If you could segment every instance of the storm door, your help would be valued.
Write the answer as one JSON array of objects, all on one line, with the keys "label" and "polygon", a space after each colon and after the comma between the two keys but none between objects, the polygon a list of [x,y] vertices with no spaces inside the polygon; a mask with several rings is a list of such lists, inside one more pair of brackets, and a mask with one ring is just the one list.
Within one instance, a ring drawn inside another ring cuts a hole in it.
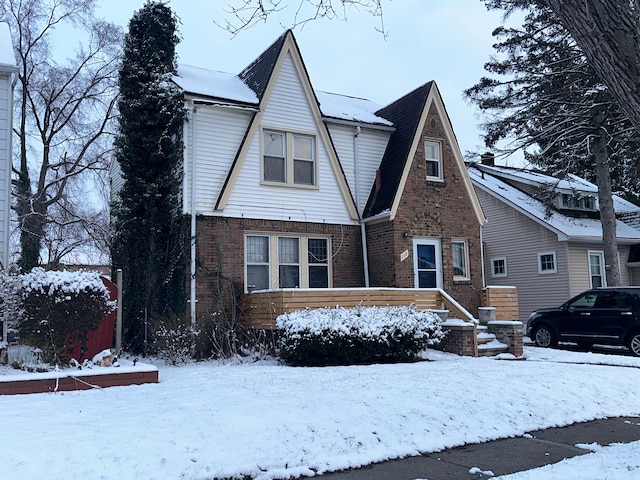
[{"label": "storm door", "polygon": [[414,286],[417,288],[440,288],[442,280],[440,241],[437,239],[414,239],[413,244],[414,272]]}]

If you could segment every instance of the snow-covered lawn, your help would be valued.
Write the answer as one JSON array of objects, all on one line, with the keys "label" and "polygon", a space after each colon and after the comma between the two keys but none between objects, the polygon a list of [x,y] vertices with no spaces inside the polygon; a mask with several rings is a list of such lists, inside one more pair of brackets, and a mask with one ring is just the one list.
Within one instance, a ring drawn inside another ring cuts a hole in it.
[{"label": "snow-covered lawn", "polygon": [[[2,479],[205,479],[247,475],[261,479],[286,478],[363,465],[391,458],[435,451],[463,444],[523,434],[536,429],[613,416],[640,415],[640,358],[525,348],[526,361],[458,357],[429,350],[427,356],[433,361],[405,364],[318,368],[292,368],[269,361],[247,364],[200,363],[181,367],[160,366],[160,383],[75,392],[0,397],[0,430],[3,439],[0,473]],[[556,465],[506,477],[510,480],[553,478],[572,479],[635,479],[640,477],[640,441],[626,446],[612,446]],[[486,471],[492,465],[480,465]]]}]

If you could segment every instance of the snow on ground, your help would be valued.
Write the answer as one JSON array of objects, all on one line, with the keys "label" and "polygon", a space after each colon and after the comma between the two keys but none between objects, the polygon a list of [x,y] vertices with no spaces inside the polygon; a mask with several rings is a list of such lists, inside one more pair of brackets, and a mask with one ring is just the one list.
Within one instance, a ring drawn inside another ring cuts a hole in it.
[{"label": "snow on ground", "polygon": [[[159,366],[160,383],[85,391],[0,397],[0,425],[3,441],[1,465],[3,480],[80,478],[103,479],[208,479],[248,475],[262,480],[309,475],[481,441],[524,434],[528,431],[598,418],[640,414],[640,400],[636,387],[640,382],[640,358],[540,349],[526,346],[527,361],[459,357],[430,350],[427,356],[431,361],[408,364],[319,368],[293,368],[269,361],[246,364],[206,362],[181,367]],[[575,478],[628,480],[638,478],[639,442],[627,445],[598,448],[593,453],[546,468],[502,478],[510,480],[550,478]]]}]

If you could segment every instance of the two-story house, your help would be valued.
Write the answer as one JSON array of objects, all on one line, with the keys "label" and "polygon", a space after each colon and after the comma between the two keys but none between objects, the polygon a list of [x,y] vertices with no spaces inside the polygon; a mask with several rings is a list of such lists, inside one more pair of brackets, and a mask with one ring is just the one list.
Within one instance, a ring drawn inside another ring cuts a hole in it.
[{"label": "two-story house", "polygon": [[[492,155],[483,155],[483,162],[469,164],[469,173],[487,219],[483,232],[485,267],[487,282],[493,285],[508,285],[517,287],[520,320],[526,322],[530,313],[537,308],[557,306],[585,290],[606,285],[606,268],[604,257],[602,228],[599,215],[597,186],[571,174],[565,179],[557,179],[533,170],[494,166]],[[640,207],[614,195],[614,207],[617,219],[616,228],[621,278],[623,285],[640,285]]]},{"label": "two-story house", "polygon": [[247,292],[266,289],[375,287],[442,288],[470,311],[477,311],[483,286],[480,231],[485,219],[472,185],[437,85],[431,81],[384,107],[363,99],[315,91],[292,32],[288,30],[237,76],[180,64],[174,81],[183,91],[188,115],[184,131],[184,213],[192,216],[192,237],[196,239],[192,252],[191,298],[202,314],[212,307],[220,291]]}]

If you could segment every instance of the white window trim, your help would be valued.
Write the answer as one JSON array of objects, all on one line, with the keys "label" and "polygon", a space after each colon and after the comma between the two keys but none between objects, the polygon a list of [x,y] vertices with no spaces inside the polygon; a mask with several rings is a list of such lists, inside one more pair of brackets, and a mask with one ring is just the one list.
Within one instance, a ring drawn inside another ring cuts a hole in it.
[{"label": "white window trim", "polygon": [[248,294],[247,275],[247,260],[246,253],[247,237],[252,236],[265,236],[269,238],[269,280],[270,284],[267,289],[280,289],[279,284],[278,242],[277,239],[281,237],[294,237],[299,239],[299,257],[300,279],[300,288],[308,288],[309,282],[308,239],[327,239],[327,247],[328,288],[332,288],[333,284],[332,261],[332,242],[330,236],[314,234],[303,234],[283,232],[246,231],[244,237],[244,292]]},{"label": "white window trim", "polygon": [[604,252],[600,250],[588,250],[587,258],[589,274],[589,280],[590,288],[594,288],[592,281],[593,274],[591,270],[591,256],[596,255],[600,257],[601,261],[601,271],[600,275],[602,278],[602,287],[607,287],[606,268]]},{"label": "white window trim", "polygon": [[[507,262],[507,258],[506,256],[503,256],[499,257],[493,257],[490,259],[491,271],[491,276],[494,278],[508,277]],[[495,268],[495,261],[499,261],[502,260],[504,264],[504,273],[496,273]]]},{"label": "white window trim", "polygon": [[[546,251],[542,252],[537,252],[537,259],[538,273],[542,275],[553,274],[557,273],[557,258],[556,251]],[[554,268],[545,270],[542,269],[542,256],[553,255]]]},{"label": "white window trim", "polygon": [[440,240],[435,238],[413,238],[413,252],[414,274],[414,287],[419,289],[418,262],[418,257],[417,253],[418,249],[418,245],[422,245],[426,244],[435,246],[436,274],[436,288],[442,288],[442,257],[440,245]]},{"label": "white window trim", "polygon": [[[283,187],[288,187],[317,190],[319,187],[318,162],[318,142],[317,135],[312,132],[293,130],[287,130],[276,127],[263,126],[260,131],[260,183],[264,185]],[[265,132],[271,132],[284,135],[285,139],[285,182],[272,181],[264,179],[264,136]],[[294,136],[305,136],[313,139],[313,184],[294,183]]]},{"label": "white window trim", "polygon": [[[443,180],[443,158],[442,160],[443,153],[442,142],[432,139],[426,138],[428,139],[424,139],[423,145],[424,151],[425,171],[425,175],[427,180]],[[437,145],[439,154],[439,159],[427,158],[426,154],[427,150],[427,144],[432,144]],[[426,166],[427,162],[434,162],[437,160],[438,166],[438,176],[434,176],[426,175]]]},{"label": "white window trim", "polygon": [[[469,249],[469,245],[468,240],[464,239],[454,238],[452,241],[452,267],[454,271],[453,280],[462,282],[463,281],[469,281],[471,277],[470,274]],[[453,244],[456,243],[463,244],[463,252],[464,256],[463,260],[465,264],[465,275],[455,275],[455,265],[453,265]]]}]

